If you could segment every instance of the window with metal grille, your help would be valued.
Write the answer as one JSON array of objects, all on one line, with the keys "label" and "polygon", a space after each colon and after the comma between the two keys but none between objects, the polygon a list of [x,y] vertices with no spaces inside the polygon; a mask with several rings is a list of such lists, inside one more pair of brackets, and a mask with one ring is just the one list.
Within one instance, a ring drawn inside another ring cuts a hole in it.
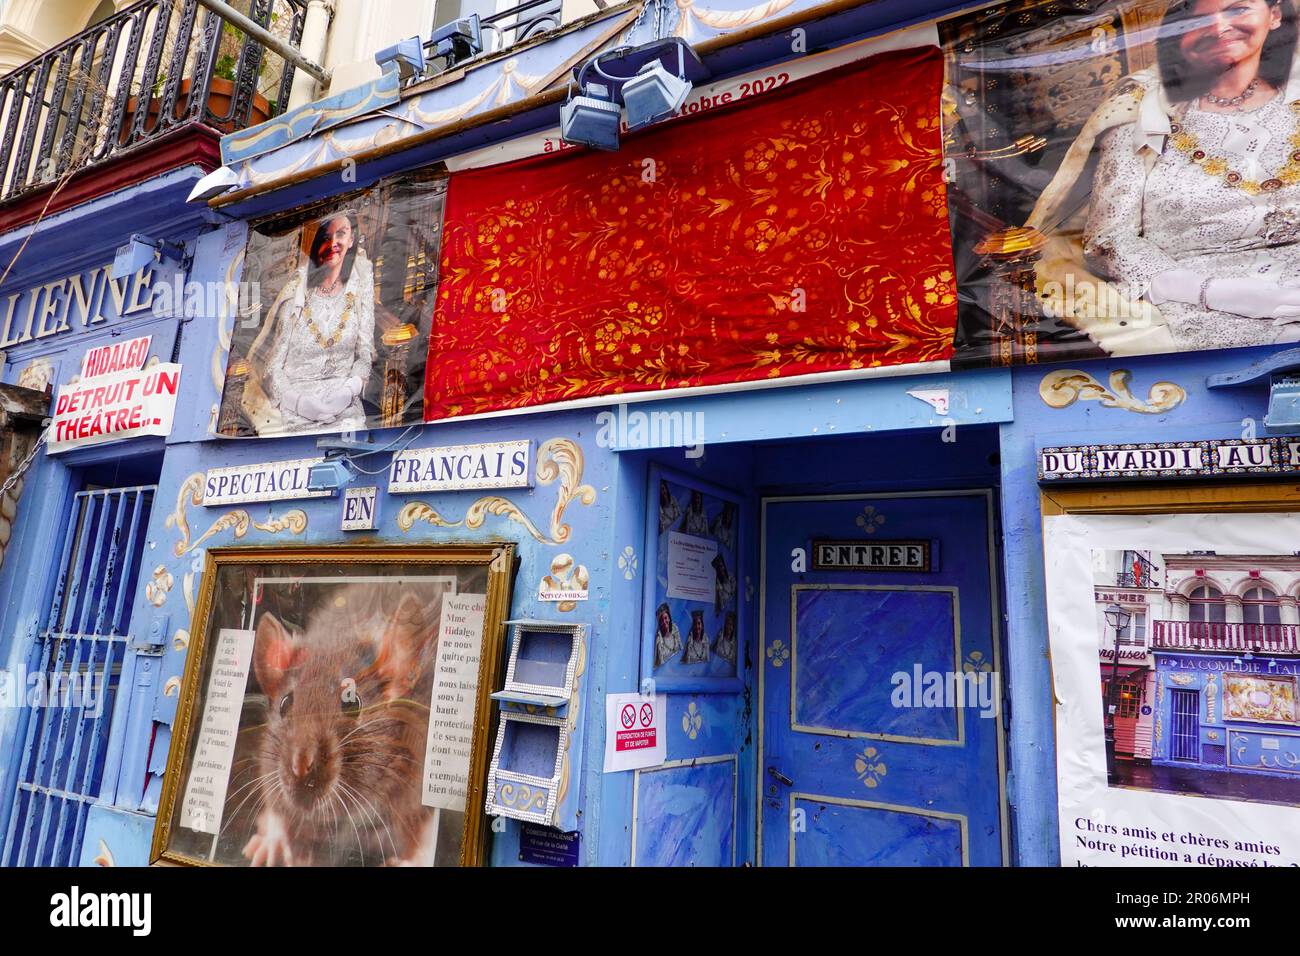
[{"label": "window with metal grille", "polygon": [[1142,697],[1142,684],[1135,681],[1122,681],[1118,686],[1117,709],[1117,716],[1124,718],[1135,718],[1139,715]]},{"label": "window with metal grille", "polygon": [[1171,755],[1174,760],[1200,762],[1199,739],[1199,691],[1174,689],[1172,693],[1172,722]]},{"label": "window with metal grille", "polygon": [[70,866],[78,864],[88,809],[100,792],[109,726],[124,657],[155,485],[91,490],[77,492],[56,567],[50,608],[27,661],[27,712],[14,793],[0,857],[3,866]]}]

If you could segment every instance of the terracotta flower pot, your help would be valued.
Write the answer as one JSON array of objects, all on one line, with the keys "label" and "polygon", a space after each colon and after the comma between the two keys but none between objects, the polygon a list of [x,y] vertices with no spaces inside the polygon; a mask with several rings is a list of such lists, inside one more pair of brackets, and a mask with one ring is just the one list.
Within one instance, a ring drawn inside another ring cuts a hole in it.
[{"label": "terracotta flower pot", "polygon": [[[218,116],[226,115],[230,111],[235,92],[234,82],[223,77],[212,77],[210,85],[207,104],[210,112]],[[264,96],[256,93],[247,126],[260,124],[271,117],[271,106]],[[128,101],[119,135],[119,144],[124,145],[128,139],[135,115],[138,99],[132,96]],[[175,118],[180,118],[185,109],[193,81],[187,78],[182,81],[176,100],[174,111]],[[156,96],[150,99],[148,118],[144,127],[147,132],[156,128],[161,107],[161,97]],[[231,121],[211,124],[223,133],[235,132],[236,124]]]}]

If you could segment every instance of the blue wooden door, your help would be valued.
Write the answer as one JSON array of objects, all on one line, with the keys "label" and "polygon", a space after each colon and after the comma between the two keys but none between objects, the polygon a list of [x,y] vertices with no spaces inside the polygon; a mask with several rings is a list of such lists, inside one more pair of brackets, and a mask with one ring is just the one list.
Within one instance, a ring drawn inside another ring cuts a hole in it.
[{"label": "blue wooden door", "polygon": [[991,492],[972,492],[766,499],[763,504],[763,551],[760,782],[760,848],[764,865],[1000,865],[1004,860],[1002,689],[992,555]]}]

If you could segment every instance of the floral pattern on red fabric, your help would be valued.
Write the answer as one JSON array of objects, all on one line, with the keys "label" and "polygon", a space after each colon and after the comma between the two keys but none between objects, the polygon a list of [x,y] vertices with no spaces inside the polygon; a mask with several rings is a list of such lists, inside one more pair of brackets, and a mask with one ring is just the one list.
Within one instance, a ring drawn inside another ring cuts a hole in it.
[{"label": "floral pattern on red fabric", "polygon": [[452,175],[447,204],[440,285],[427,362],[426,418],[435,419],[581,398],[946,359],[952,355],[956,294],[942,165],[939,103],[943,64],[937,48],[886,53],[853,68],[800,82],[756,100],[627,135],[617,154],[580,150]]}]

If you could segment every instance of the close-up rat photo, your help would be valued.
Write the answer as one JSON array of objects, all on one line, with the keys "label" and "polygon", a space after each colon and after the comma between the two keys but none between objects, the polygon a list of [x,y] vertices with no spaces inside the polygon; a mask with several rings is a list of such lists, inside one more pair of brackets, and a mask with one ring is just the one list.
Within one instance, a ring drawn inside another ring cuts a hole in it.
[{"label": "close-up rat photo", "polygon": [[252,646],[239,724],[213,857],[215,862],[248,866],[424,866],[458,856],[463,813],[426,804],[423,777],[438,659],[440,617],[444,593],[455,592],[455,577],[342,578],[261,579],[253,582]]}]

